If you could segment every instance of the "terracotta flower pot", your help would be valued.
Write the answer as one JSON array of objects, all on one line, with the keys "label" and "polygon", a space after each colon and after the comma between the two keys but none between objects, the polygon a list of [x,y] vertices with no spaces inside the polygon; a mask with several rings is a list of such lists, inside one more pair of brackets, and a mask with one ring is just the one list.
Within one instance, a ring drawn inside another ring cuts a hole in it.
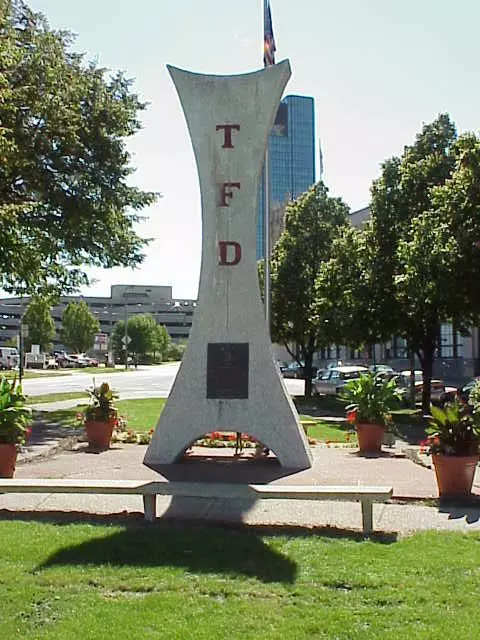
[{"label": "terracotta flower pot", "polygon": [[14,475],[16,463],[17,455],[17,448],[15,444],[10,444],[0,443],[0,477],[5,478],[12,478]]},{"label": "terracotta flower pot", "polygon": [[89,446],[91,448],[100,450],[104,450],[109,448],[113,430],[117,420],[112,418],[108,421],[95,421],[93,420],[85,422],[85,428]]},{"label": "terracotta flower pot", "polygon": [[361,453],[377,453],[381,451],[382,442],[385,430],[385,427],[381,425],[366,423],[358,423],[356,426],[359,448]]},{"label": "terracotta flower pot", "polygon": [[479,459],[479,455],[469,456],[446,456],[439,454],[432,454],[432,460],[434,465],[439,493],[439,497],[446,496],[463,496],[470,495],[476,468]]}]

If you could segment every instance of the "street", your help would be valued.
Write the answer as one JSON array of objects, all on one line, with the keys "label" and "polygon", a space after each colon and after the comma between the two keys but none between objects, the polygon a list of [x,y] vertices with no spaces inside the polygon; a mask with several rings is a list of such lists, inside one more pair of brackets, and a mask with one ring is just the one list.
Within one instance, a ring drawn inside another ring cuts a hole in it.
[{"label": "street", "polygon": [[[31,379],[23,379],[23,389],[26,395],[33,396],[47,394],[78,391],[82,391],[92,387],[95,379],[96,386],[106,381],[123,398],[162,397],[168,397],[171,388],[179,367],[179,362],[155,366],[139,366],[137,370],[133,369],[114,373],[104,373],[100,367],[95,374],[81,372],[81,370],[77,370],[70,375],[58,376],[50,376],[46,373],[40,377]],[[304,395],[304,380],[286,379],[285,382],[290,395]]]}]

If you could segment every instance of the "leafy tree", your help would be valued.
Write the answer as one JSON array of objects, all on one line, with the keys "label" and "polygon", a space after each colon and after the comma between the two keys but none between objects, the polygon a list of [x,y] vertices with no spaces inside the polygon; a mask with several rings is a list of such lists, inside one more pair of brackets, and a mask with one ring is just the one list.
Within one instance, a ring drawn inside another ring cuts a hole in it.
[{"label": "leafy tree", "polygon": [[32,344],[39,344],[42,351],[49,351],[52,347],[52,341],[56,333],[55,324],[50,311],[50,299],[42,298],[37,296],[32,298],[25,312],[22,322],[28,326],[28,336],[25,340],[25,347],[29,350]]},{"label": "leafy tree", "polygon": [[168,331],[164,325],[157,325],[156,333],[153,352],[155,357],[158,355],[162,360],[167,359],[172,344],[170,335]]},{"label": "leafy tree", "polygon": [[75,352],[81,353],[90,350],[94,345],[95,336],[100,330],[100,326],[98,321],[93,315],[85,301],[82,300],[77,303],[73,302],[68,304],[62,315],[62,322],[61,337],[64,344]]},{"label": "leafy tree", "polygon": [[[125,349],[124,345],[122,341],[125,335],[125,320],[120,320],[114,324],[109,340],[109,347],[113,352],[115,359],[120,359],[124,362],[125,353]],[[129,337],[128,326],[128,321],[127,324],[127,330]]]},{"label": "leafy tree", "polygon": [[352,231],[346,243],[337,245],[334,259],[326,266],[318,284],[318,292],[334,306],[342,306],[354,319],[358,330],[356,334],[343,326],[345,339],[368,342],[386,340],[392,335],[405,337],[410,350],[418,356],[424,379],[422,405],[424,412],[429,412],[433,361],[439,342],[440,323],[451,321],[456,329],[464,332],[478,320],[480,312],[480,251],[478,243],[480,236],[480,143],[472,133],[457,138],[455,127],[447,115],[440,115],[433,123],[425,125],[412,146],[406,147],[402,156],[388,160],[383,164],[381,177],[372,185],[371,221],[360,231]]},{"label": "leafy tree", "polygon": [[146,107],[131,90],[131,82],[121,73],[111,75],[91,62],[85,63],[82,55],[71,51],[73,37],[69,32],[51,30],[45,18],[32,12],[22,0],[0,0],[0,234],[2,250],[0,254],[0,289],[20,294],[55,291],[68,293],[88,283],[88,277],[82,270],[85,265],[105,267],[136,266],[143,260],[142,249],[146,243],[132,228],[140,218],[138,212],[155,200],[155,194],[142,191],[131,185],[132,168],[124,139],[134,134],[140,127],[138,113]]},{"label": "leafy tree", "polygon": [[422,403],[424,411],[429,411],[434,353],[438,345],[440,321],[448,319],[443,303],[445,299],[445,283],[440,278],[445,272],[441,247],[437,245],[440,220],[433,207],[432,198],[434,188],[443,185],[451,177],[455,164],[455,144],[457,137],[455,126],[447,115],[440,115],[433,123],[425,125],[412,146],[406,147],[401,158],[394,158],[384,163],[382,175],[372,186],[371,223],[366,228],[367,241],[376,249],[372,267],[375,271],[377,289],[383,291],[383,304],[375,310],[376,316],[382,319],[385,333],[401,335],[406,338],[410,350],[417,354],[421,364],[424,379]]},{"label": "leafy tree", "polygon": [[294,202],[290,203],[286,209],[285,230],[272,252],[271,282],[272,300],[272,336],[275,341],[283,343],[289,352],[299,363],[304,363],[306,377],[305,395],[311,395],[311,379],[313,354],[320,348],[329,344],[331,335],[328,325],[317,312],[315,283],[323,262],[331,258],[332,242],[348,224],[348,207],[339,199],[330,197],[326,186],[320,181]]},{"label": "leafy tree", "polygon": [[181,360],[185,351],[186,347],[186,341],[182,341],[178,343],[171,342],[165,355],[166,359],[173,361],[177,361]]},{"label": "leafy tree", "polygon": [[330,344],[342,344],[357,348],[374,345],[379,339],[383,332],[382,318],[377,318],[373,311],[382,303],[382,291],[376,288],[375,272],[370,268],[373,256],[372,247],[366,240],[365,234],[352,227],[342,228],[333,242],[331,250],[331,257],[321,265],[315,283],[316,298],[314,305],[316,316],[323,321],[324,333]]},{"label": "leafy tree", "polygon": [[[157,325],[154,316],[150,314],[136,314],[128,318],[127,325],[127,331],[130,341],[128,344],[128,351],[139,356],[144,356],[148,354],[157,354],[163,358],[167,351],[170,343],[170,337],[166,329],[163,325]],[[125,321],[119,321],[114,326],[111,337],[111,343],[116,357],[120,357],[124,356],[125,352],[123,341],[125,334]]]}]

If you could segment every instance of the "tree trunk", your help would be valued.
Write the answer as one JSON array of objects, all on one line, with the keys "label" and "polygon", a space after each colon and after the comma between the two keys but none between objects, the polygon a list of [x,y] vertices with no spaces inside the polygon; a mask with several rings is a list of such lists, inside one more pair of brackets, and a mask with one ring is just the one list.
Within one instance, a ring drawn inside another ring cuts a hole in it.
[{"label": "tree trunk", "polygon": [[311,397],[312,393],[312,370],[313,354],[313,350],[305,350],[304,366],[305,378],[305,397]]},{"label": "tree trunk", "polygon": [[412,408],[415,408],[415,354],[413,349],[409,347],[409,364],[410,372],[409,393],[410,401]]}]

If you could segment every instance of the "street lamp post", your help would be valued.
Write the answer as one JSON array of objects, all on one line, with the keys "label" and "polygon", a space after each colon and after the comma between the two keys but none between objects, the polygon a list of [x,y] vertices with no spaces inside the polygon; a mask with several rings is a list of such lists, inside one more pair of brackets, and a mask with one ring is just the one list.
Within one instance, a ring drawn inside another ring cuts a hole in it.
[{"label": "street lamp post", "polygon": [[124,336],[123,338],[125,354],[125,361],[124,361],[126,371],[128,368],[128,344],[129,340],[128,331],[128,315],[127,304],[125,301],[125,319]]},{"label": "street lamp post", "polygon": [[22,314],[20,322],[19,349],[19,383],[23,382],[22,381],[24,370],[24,341],[25,337],[28,337],[28,325],[24,324],[23,320],[23,316]]}]

